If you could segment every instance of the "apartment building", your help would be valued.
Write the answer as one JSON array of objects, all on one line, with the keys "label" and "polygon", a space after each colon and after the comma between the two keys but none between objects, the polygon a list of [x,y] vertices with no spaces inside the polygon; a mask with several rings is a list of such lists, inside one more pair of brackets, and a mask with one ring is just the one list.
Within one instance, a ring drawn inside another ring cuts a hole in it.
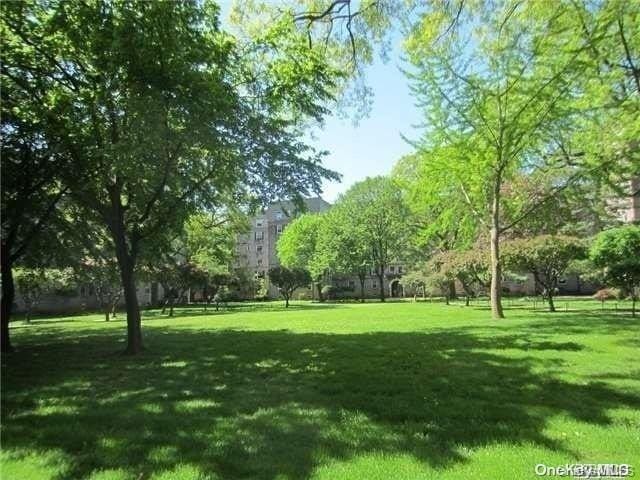
[{"label": "apartment building", "polygon": [[[280,265],[276,247],[278,239],[287,226],[296,216],[296,211],[291,201],[273,203],[260,214],[252,218],[249,232],[238,235],[236,247],[236,268],[243,268],[264,279],[267,287],[269,297],[278,298],[278,290],[269,283],[267,274],[270,269]],[[361,295],[360,284],[357,278],[346,276],[327,276],[326,283],[334,286],[339,290],[342,297],[357,297]],[[405,293],[399,279],[403,272],[401,265],[390,265],[385,272],[384,285],[387,296],[401,296]],[[321,213],[327,211],[332,205],[319,197],[304,199],[306,211],[310,213]],[[378,277],[371,270],[365,281],[365,297],[378,297],[380,288]],[[316,292],[309,288],[298,291],[297,296],[307,298],[313,298]]]}]

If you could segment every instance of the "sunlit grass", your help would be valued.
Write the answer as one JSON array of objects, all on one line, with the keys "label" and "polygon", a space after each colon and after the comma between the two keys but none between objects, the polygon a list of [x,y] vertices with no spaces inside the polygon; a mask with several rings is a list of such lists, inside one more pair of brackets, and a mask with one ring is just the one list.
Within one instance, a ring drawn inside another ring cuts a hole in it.
[{"label": "sunlit grass", "polygon": [[125,328],[123,317],[106,324],[101,315],[37,319],[27,326],[18,321],[12,329],[17,352],[3,359],[2,392],[2,479],[222,479],[245,478],[282,479],[530,479],[537,463],[631,463],[640,468],[640,321],[623,312],[624,303],[605,311],[593,300],[559,299],[557,313],[550,314],[522,300],[509,302],[506,320],[492,320],[483,300],[470,307],[437,303],[295,304],[285,311],[280,302],[235,305],[206,315],[200,308],[177,308],[175,318],[162,317],[157,310],[144,313],[145,354],[134,358],[122,356]]}]

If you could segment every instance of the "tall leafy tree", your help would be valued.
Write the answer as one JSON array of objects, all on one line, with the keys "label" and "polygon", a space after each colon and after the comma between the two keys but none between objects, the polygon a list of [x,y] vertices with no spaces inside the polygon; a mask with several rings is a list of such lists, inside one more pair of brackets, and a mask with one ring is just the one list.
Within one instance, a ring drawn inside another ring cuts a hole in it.
[{"label": "tall leafy tree", "polygon": [[[447,204],[456,209],[460,196],[482,230],[490,237],[492,282],[491,287],[492,311],[495,317],[503,317],[501,298],[502,263],[499,244],[504,235],[561,191],[595,170],[614,169],[616,162],[610,157],[584,155],[574,151],[567,153],[558,132],[569,138],[576,130],[576,120],[591,109],[605,108],[605,104],[587,100],[588,80],[598,75],[589,53],[595,40],[583,36],[573,8],[567,4],[554,2],[518,2],[504,1],[494,5],[484,1],[461,10],[453,19],[437,10],[420,15],[411,28],[406,50],[415,69],[410,75],[414,83],[414,90],[425,110],[427,129],[420,147],[429,153],[426,166],[432,186],[428,203],[446,206],[439,215],[443,218],[449,217]],[[523,201],[518,198],[520,192],[510,192],[506,187],[523,173],[545,170],[562,171],[562,183],[552,183],[551,188]],[[632,127],[625,135],[635,131]]]},{"label": "tall leafy tree", "polygon": [[340,201],[336,206],[324,214],[325,218],[318,233],[315,261],[332,274],[354,276],[358,278],[360,285],[360,301],[365,302],[365,280],[369,275],[373,265],[370,253],[370,249],[365,231],[360,224],[354,224],[348,214],[348,209],[340,206]]},{"label": "tall leafy tree", "polygon": [[318,236],[323,227],[325,220],[324,215],[307,213],[298,217],[285,228],[277,243],[277,253],[281,263],[284,267],[303,269],[308,271],[317,290],[319,300],[323,302],[322,289],[322,282],[328,266],[321,255],[318,246]]},{"label": "tall leafy tree", "polygon": [[394,263],[401,261],[407,249],[410,232],[407,220],[409,214],[401,190],[392,178],[380,176],[366,179],[353,185],[345,194],[341,196],[333,208],[337,210],[340,220],[350,223],[344,228],[353,229],[354,237],[358,237],[358,246],[365,245],[370,264],[379,280],[380,292],[380,300],[385,301],[384,281],[387,267]]},{"label": "tall leafy tree", "polygon": [[[55,215],[56,206],[68,189],[60,182],[59,169],[67,163],[65,157],[53,146],[47,144],[43,135],[43,119],[39,118],[33,106],[34,101],[43,102],[44,98],[37,96],[33,98],[29,90],[34,89],[38,82],[46,82],[46,79],[38,79],[27,70],[11,71],[11,80],[5,81],[11,56],[5,49],[3,53],[2,76],[2,87],[0,91],[1,119],[0,130],[2,137],[1,153],[2,165],[1,186],[1,239],[0,264],[2,279],[2,295],[0,315],[1,331],[1,352],[12,351],[9,326],[15,295],[13,269],[25,256],[38,248],[34,243],[55,234],[50,229],[50,218]],[[7,39],[5,26],[1,24],[2,39]]]},{"label": "tall leafy tree", "polygon": [[[322,178],[337,178],[320,164],[321,156],[299,141],[298,125],[307,118],[320,119],[326,111],[322,103],[331,96],[331,85],[337,73],[306,47],[306,38],[287,22],[277,22],[244,43],[220,30],[217,6],[210,2],[40,2],[2,3],[2,26],[5,40],[3,78],[29,102],[28,113],[47,121],[43,126],[44,142],[70,161],[70,167],[59,172],[76,202],[95,212],[107,228],[116,252],[127,311],[127,352],[133,354],[143,350],[139,308],[136,293],[136,267],[140,255],[160,231],[180,229],[186,216],[198,207],[214,207],[232,198],[238,203],[250,192],[264,201],[319,191]],[[28,84],[20,80],[26,76],[36,79]]]}]

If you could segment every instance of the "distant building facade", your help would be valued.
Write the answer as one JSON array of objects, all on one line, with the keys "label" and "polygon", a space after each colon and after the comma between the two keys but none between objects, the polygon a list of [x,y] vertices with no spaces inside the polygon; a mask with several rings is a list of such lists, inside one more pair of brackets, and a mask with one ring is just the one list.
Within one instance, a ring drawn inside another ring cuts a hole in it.
[{"label": "distant building facade", "polygon": [[[296,210],[292,202],[284,201],[271,204],[260,214],[251,219],[249,232],[238,235],[236,246],[236,254],[235,267],[244,269],[260,278],[264,279],[267,290],[267,295],[271,298],[277,298],[279,294],[277,288],[269,283],[268,270],[281,265],[277,253],[277,242],[281,234],[296,216]],[[329,275],[325,279],[325,284],[334,286],[336,291],[341,297],[354,298],[361,296],[360,283],[356,277]],[[400,278],[403,272],[403,265],[396,264],[388,266],[385,273],[384,284],[386,295],[390,297],[401,297],[405,294]],[[319,197],[304,199],[306,213],[323,213],[330,208],[331,204]],[[371,270],[365,281],[364,295],[368,298],[373,298],[379,296],[380,287],[378,277]],[[297,290],[295,297],[312,299],[317,293],[311,288]]]}]

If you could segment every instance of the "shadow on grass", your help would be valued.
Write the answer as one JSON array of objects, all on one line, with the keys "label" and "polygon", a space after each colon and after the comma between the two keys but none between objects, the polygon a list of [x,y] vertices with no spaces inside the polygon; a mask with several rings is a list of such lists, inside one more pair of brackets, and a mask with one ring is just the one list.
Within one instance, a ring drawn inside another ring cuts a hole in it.
[{"label": "shadow on grass", "polygon": [[7,358],[3,378],[3,447],[17,455],[61,450],[68,461],[58,478],[85,478],[99,470],[120,468],[141,479],[183,463],[223,478],[308,478],[322,460],[347,459],[369,452],[407,453],[433,466],[446,466],[466,461],[459,448],[473,448],[496,443],[531,443],[572,456],[565,446],[544,435],[549,418],[561,414],[593,424],[608,425],[607,409],[622,407],[640,408],[640,397],[616,391],[599,380],[584,384],[564,382],[538,372],[562,360],[557,358],[509,357],[495,353],[495,349],[575,351],[582,347],[571,342],[536,341],[525,336],[481,337],[462,329],[429,333],[305,334],[282,331],[196,331],[154,327],[146,330],[147,353],[133,358],[112,355],[115,341],[122,332],[73,331],[66,337],[40,338]]},{"label": "shadow on grass", "polygon": [[174,307],[174,313],[173,317],[168,317],[168,309],[163,314],[160,309],[147,310],[142,312],[142,319],[165,318],[173,318],[203,316],[227,314],[241,312],[258,312],[262,313],[292,311],[300,311],[323,310],[339,308],[345,308],[344,305],[331,303],[292,303],[289,307],[285,307],[284,303],[259,303],[239,302],[223,304],[216,311],[215,304],[210,304],[205,311],[204,304],[198,305],[180,306]]}]

